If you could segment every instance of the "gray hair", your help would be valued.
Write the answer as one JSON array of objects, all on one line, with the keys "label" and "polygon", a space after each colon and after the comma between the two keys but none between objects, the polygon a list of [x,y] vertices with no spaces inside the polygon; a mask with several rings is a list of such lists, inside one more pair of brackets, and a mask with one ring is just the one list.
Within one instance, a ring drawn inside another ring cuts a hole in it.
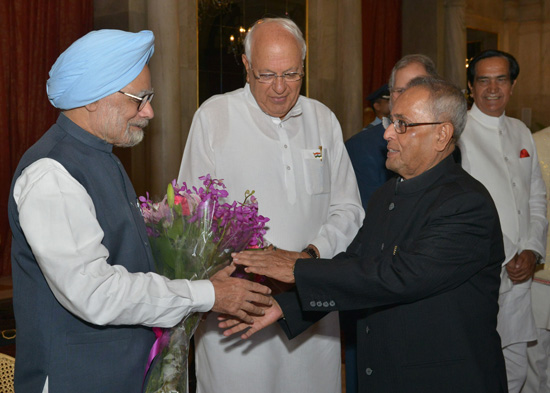
[{"label": "gray hair", "polygon": [[388,86],[390,90],[394,87],[395,81],[395,76],[398,71],[403,68],[411,64],[416,63],[423,65],[428,75],[434,78],[441,78],[437,72],[434,62],[428,57],[422,54],[411,54],[405,56],[398,61],[393,68],[391,74],[389,81]]},{"label": "gray hair", "polygon": [[292,34],[301,48],[302,62],[304,61],[306,54],[307,49],[305,40],[302,33],[300,29],[295,22],[290,19],[286,18],[264,18],[255,22],[246,35],[244,41],[244,46],[245,54],[248,60],[252,62],[251,54],[251,50],[254,32],[256,27],[261,24],[274,23],[282,27]]},{"label": "gray hair", "polygon": [[456,142],[460,136],[466,124],[467,116],[467,104],[464,95],[458,87],[444,79],[425,76],[412,79],[407,86],[407,90],[413,87],[421,87],[427,90],[430,95],[429,109],[434,117],[435,121],[447,121],[451,123],[454,129],[453,138]]}]

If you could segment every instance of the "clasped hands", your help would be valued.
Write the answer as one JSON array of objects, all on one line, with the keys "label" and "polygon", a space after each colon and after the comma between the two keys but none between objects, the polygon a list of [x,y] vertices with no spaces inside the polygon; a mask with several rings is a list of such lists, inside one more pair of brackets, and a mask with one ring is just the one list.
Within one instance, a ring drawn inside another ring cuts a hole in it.
[{"label": "clasped hands", "polygon": [[[292,252],[272,247],[262,250],[250,250],[232,254],[234,264],[245,266],[245,272],[249,273],[253,273],[266,276],[287,284],[294,284],[294,266],[297,259],[302,258],[308,258],[308,254],[297,252]],[[228,336],[236,333],[243,332],[241,338],[246,339],[258,331],[268,326],[283,317],[283,313],[277,302],[271,297],[269,303],[264,302],[262,297],[262,301],[257,304],[251,304],[246,311],[246,315],[223,312],[218,318],[220,328],[224,329],[224,336]],[[254,299],[249,301],[257,303]]]},{"label": "clasped hands", "polygon": [[532,277],[535,271],[537,257],[535,255],[533,251],[529,250],[523,250],[520,254],[516,254],[512,260],[505,265],[508,275],[513,284],[518,284],[526,281]]}]

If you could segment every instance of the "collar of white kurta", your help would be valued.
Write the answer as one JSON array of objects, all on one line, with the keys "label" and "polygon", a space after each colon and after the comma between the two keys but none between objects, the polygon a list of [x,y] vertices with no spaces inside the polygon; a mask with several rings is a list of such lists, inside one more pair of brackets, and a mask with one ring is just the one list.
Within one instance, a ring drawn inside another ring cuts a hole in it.
[{"label": "collar of white kurta", "polygon": [[263,112],[267,116],[272,119],[273,122],[277,124],[281,122],[284,122],[293,117],[300,116],[302,113],[302,107],[301,102],[303,98],[301,95],[294,106],[287,114],[283,119],[277,117],[273,117],[264,112],[259,106],[256,100],[251,92],[249,83],[246,83],[244,90],[246,99],[248,103],[258,110]]},{"label": "collar of white kurta", "polygon": [[500,125],[501,126],[505,119],[505,111],[500,117],[489,116],[484,113],[477,107],[475,102],[469,112],[469,115],[484,126],[488,128],[498,129]]}]

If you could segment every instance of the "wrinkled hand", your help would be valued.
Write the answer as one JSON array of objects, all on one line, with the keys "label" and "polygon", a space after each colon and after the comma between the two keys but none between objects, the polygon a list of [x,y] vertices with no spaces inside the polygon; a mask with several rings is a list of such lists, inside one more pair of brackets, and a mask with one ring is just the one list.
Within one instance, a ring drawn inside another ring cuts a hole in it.
[{"label": "wrinkled hand", "polygon": [[274,323],[283,316],[282,310],[277,302],[273,299],[273,305],[265,310],[265,314],[260,316],[252,316],[253,323],[245,323],[238,319],[226,316],[221,316],[217,319],[221,322],[218,325],[219,328],[226,329],[223,333],[224,336],[229,336],[246,330],[241,336],[242,339],[246,339],[250,337],[255,333]]},{"label": "wrinkled hand", "polygon": [[282,282],[290,284],[296,283],[295,282],[293,269],[297,259],[310,257],[306,253],[294,252],[278,249],[271,247],[265,250],[250,250],[232,254],[234,264],[246,266],[245,271],[248,273],[254,273],[267,276]]},{"label": "wrinkled hand", "polygon": [[506,269],[509,277],[514,284],[518,284],[526,281],[532,277],[535,271],[536,265],[536,257],[534,253],[530,250],[523,250],[520,254],[516,254],[514,258],[506,265]]},{"label": "wrinkled hand", "polygon": [[239,278],[229,277],[237,268],[232,264],[218,272],[210,278],[215,290],[215,302],[212,311],[230,315],[238,318],[243,321],[250,323],[254,321],[252,316],[257,315],[263,315],[265,307],[260,307],[261,305],[269,307],[272,303],[272,298],[268,295],[272,292],[269,288],[260,284]]}]

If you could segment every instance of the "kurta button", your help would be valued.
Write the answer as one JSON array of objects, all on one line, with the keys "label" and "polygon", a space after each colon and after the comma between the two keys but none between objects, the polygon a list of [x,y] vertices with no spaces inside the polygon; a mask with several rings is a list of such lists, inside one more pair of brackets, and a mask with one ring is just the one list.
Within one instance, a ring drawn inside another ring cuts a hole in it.
[{"label": "kurta button", "polygon": [[370,376],[373,372],[374,371],[370,368],[367,368],[366,370],[366,374]]},{"label": "kurta button", "polygon": [[521,213],[520,210],[517,210],[518,215],[522,214]]},{"label": "kurta button", "polygon": [[335,306],[335,302],[331,300],[329,303],[330,306],[333,307]]},{"label": "kurta button", "polygon": [[504,160],[507,161],[508,161],[508,157],[504,157]]},{"label": "kurta button", "polygon": [[512,186],[515,187],[516,187],[516,183],[514,182],[512,182]]},{"label": "kurta button", "polygon": [[311,307],[315,307],[316,303],[315,301],[311,301],[310,304]]},{"label": "kurta button", "polygon": [[394,209],[395,206],[393,202],[391,204],[390,202],[389,209],[390,211]]},{"label": "kurta button", "polygon": [[285,149],[289,147],[288,146],[286,143],[284,146]]},{"label": "kurta button", "polygon": [[329,305],[330,304],[326,301],[324,302],[323,303],[323,307],[328,307]]},{"label": "kurta button", "polygon": [[287,166],[286,169],[289,170],[292,168],[289,166]]}]

